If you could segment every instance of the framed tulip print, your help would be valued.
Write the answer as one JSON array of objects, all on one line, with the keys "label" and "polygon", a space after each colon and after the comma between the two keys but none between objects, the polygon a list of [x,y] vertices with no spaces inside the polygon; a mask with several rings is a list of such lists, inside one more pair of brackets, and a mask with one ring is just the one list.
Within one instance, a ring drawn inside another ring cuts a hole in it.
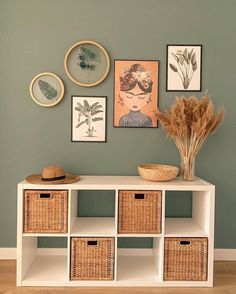
[{"label": "framed tulip print", "polygon": [[45,107],[50,107],[54,106],[59,103],[62,99],[64,94],[64,86],[62,80],[56,75],[52,73],[45,72],[38,75],[33,79],[30,85],[30,94],[33,100],[39,105]]},{"label": "framed tulip print", "polygon": [[202,45],[167,45],[167,62],[166,75],[167,73],[166,82],[166,91],[194,91],[196,92],[201,91],[202,77]]},{"label": "framed tulip print", "polygon": [[107,97],[103,96],[72,96],[72,106],[71,129],[71,142],[106,142],[106,103]]},{"label": "framed tulip print", "polygon": [[125,128],[155,128],[158,126],[156,113],[157,113],[158,102],[159,80],[159,60],[115,60],[114,67],[115,76],[114,79],[114,127]]}]

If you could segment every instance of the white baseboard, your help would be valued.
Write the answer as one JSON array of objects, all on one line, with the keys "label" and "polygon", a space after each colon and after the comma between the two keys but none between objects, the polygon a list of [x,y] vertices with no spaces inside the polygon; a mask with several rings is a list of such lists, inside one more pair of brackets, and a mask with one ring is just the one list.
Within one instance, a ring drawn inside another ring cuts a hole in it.
[{"label": "white baseboard", "polygon": [[16,259],[16,248],[0,248],[0,259]]},{"label": "white baseboard", "polygon": [[[227,260],[236,261],[236,249],[215,249],[214,252],[214,260]],[[144,256],[149,256],[153,253],[151,249],[129,248],[120,248],[122,249],[118,249],[118,255],[131,256],[129,255]],[[38,250],[38,254],[43,255],[66,255],[66,253],[67,249],[63,248],[39,248]],[[16,259],[16,248],[0,248],[0,259]]]},{"label": "white baseboard", "polygon": [[227,260],[236,261],[236,249],[215,249],[214,252],[214,260]]}]

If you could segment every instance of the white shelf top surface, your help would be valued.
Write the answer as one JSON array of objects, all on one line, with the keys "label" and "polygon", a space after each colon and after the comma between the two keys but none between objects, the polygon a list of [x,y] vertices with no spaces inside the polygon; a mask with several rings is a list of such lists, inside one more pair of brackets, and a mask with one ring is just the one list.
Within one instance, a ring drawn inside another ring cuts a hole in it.
[{"label": "white shelf top surface", "polygon": [[115,236],[115,218],[113,217],[78,217],[75,221],[72,227],[72,231],[70,235],[73,236],[86,236],[91,237],[91,236],[95,237],[100,236]]},{"label": "white shelf top surface", "polygon": [[129,189],[137,189],[160,190],[192,190],[201,191],[209,190],[213,185],[199,178],[194,181],[184,181],[178,177],[173,180],[164,182],[154,182],[145,180],[138,176],[97,176],[83,175],[78,182],[63,185],[63,184],[58,185],[44,184],[33,184],[29,183],[25,180],[20,183],[23,189],[54,189],[77,190],[98,189],[102,190]]},{"label": "white shelf top surface", "polygon": [[165,236],[168,237],[205,237],[208,235],[207,234],[201,226],[192,218],[166,218],[165,221]]}]

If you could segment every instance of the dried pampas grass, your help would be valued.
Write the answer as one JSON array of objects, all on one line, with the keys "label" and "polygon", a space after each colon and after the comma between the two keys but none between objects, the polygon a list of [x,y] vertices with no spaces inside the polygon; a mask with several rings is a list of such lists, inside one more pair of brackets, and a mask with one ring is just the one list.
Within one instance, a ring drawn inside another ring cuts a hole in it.
[{"label": "dried pampas grass", "polygon": [[222,107],[215,111],[212,101],[207,92],[205,95],[198,99],[194,96],[190,96],[188,99],[183,96],[176,98],[175,103],[170,108],[166,108],[163,112],[158,111],[157,115],[160,122],[168,137],[170,137],[175,142],[180,154],[182,162],[182,174],[184,180],[194,180],[194,161],[196,156],[210,134],[212,134],[221,124],[224,118],[224,108]]}]

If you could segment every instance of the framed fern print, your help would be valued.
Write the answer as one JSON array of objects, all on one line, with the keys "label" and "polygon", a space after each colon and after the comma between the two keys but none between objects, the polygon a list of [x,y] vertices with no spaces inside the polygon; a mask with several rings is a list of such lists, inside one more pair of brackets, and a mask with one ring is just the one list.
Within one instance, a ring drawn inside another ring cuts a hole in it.
[{"label": "framed fern print", "polygon": [[71,142],[106,142],[106,110],[107,96],[72,96],[72,103],[71,132]]},{"label": "framed fern print", "polygon": [[201,91],[202,77],[202,45],[167,45],[167,65],[166,72],[167,76],[166,81],[166,91],[179,91],[183,92],[190,91],[198,92]]},{"label": "framed fern print", "polygon": [[36,103],[41,106],[46,107],[50,107],[54,106],[59,103],[62,99],[64,94],[64,86],[62,80],[56,75],[52,73],[46,72],[38,75],[33,79],[30,85],[30,94],[35,103]]}]

